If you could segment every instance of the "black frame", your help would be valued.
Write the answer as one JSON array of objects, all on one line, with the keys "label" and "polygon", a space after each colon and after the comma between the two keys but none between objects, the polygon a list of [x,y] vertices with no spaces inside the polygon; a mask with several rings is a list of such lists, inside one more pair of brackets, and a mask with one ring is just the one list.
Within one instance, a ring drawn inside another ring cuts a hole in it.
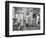
[{"label": "black frame", "polygon": [[[41,3],[31,2],[25,2],[13,1],[5,1],[5,35],[6,37],[10,37],[21,36],[28,36],[32,35],[30,36],[35,35],[44,35],[45,33],[45,3]],[[29,34],[17,35],[9,35],[9,3],[17,3],[28,4],[34,4],[39,5],[43,5],[43,10],[44,8],[43,13],[44,16],[43,17],[44,22],[43,20],[43,26],[44,24],[43,29],[43,33],[33,34]]]}]

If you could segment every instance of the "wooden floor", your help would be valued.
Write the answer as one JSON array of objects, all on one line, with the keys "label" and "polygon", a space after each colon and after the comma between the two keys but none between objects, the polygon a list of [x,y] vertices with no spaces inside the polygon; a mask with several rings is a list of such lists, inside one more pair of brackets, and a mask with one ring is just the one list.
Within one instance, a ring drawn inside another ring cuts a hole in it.
[{"label": "wooden floor", "polygon": [[18,26],[17,25],[13,25],[13,31],[18,31],[23,30],[40,30],[40,24],[34,26],[33,25],[26,27],[22,27],[18,30]]}]

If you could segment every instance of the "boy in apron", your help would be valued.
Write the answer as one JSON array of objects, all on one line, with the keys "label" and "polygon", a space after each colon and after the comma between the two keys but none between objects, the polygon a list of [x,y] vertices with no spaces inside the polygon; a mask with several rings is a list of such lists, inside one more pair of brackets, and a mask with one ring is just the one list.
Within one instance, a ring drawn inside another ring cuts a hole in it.
[{"label": "boy in apron", "polygon": [[36,16],[36,24],[38,24],[39,18],[38,14],[36,14],[37,18]]}]

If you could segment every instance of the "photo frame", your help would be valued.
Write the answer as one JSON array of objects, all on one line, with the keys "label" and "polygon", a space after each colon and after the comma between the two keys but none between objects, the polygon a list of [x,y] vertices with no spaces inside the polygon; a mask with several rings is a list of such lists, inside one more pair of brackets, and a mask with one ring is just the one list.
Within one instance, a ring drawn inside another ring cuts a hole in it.
[{"label": "photo frame", "polygon": [[41,3],[31,2],[26,2],[12,1],[6,1],[5,4],[5,36],[8,37],[22,36],[26,36],[39,35],[44,35],[45,33],[45,3]]}]

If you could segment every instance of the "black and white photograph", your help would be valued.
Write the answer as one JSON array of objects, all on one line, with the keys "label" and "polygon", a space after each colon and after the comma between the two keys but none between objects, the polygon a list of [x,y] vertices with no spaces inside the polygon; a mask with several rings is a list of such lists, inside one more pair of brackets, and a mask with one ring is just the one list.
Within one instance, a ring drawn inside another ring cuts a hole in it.
[{"label": "black and white photograph", "polygon": [[14,11],[12,12],[14,13],[13,16],[13,31],[17,31],[24,30],[40,30],[40,8],[35,8],[23,7],[13,7]]},{"label": "black and white photograph", "polygon": [[5,19],[6,17],[6,23],[5,28],[6,26],[5,30],[6,28],[5,33],[6,31],[6,37],[17,36],[21,36],[34,35],[44,35],[45,33],[45,28],[44,30],[45,26],[45,15],[44,17],[45,11],[45,4],[44,3],[40,3],[26,2],[21,2],[11,1],[13,2],[9,1],[6,1],[6,6],[5,4],[6,7],[5,12],[6,10],[5,14],[6,12],[5,16],[6,15]]}]

